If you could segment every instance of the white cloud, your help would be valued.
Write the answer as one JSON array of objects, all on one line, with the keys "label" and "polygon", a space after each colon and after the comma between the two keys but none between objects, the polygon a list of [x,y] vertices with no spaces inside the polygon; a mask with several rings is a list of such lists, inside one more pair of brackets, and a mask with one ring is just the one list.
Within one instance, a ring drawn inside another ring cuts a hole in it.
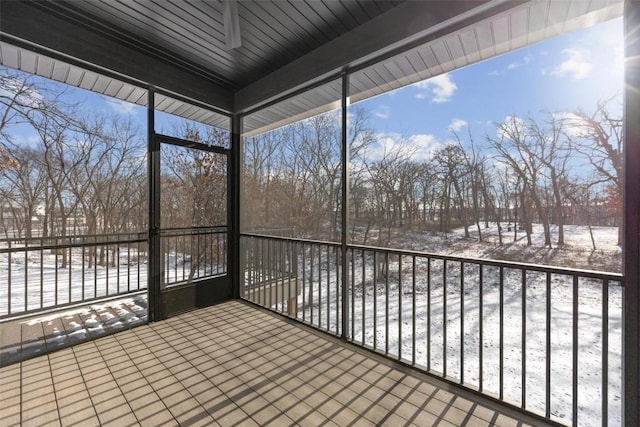
[{"label": "white cloud", "polygon": [[453,95],[458,88],[454,81],[452,79],[449,73],[445,73],[429,79],[417,83],[414,86],[424,91],[416,94],[416,98],[420,99],[424,99],[431,96],[432,101],[436,103],[449,102]]},{"label": "white cloud", "polygon": [[387,119],[391,116],[390,107],[386,105],[380,105],[374,114],[377,117],[381,119]]},{"label": "white cloud", "polygon": [[11,137],[11,140],[14,144],[22,146],[33,146],[37,144],[41,141],[41,137],[39,135],[35,134],[24,133],[17,135]]},{"label": "white cloud", "polygon": [[468,122],[467,121],[462,119],[454,118],[449,125],[448,128],[449,131],[456,132],[460,131],[463,128],[468,126]]},{"label": "white cloud", "polygon": [[408,158],[415,161],[422,161],[429,160],[437,149],[443,145],[432,135],[428,134],[416,134],[406,138],[397,133],[376,134],[376,143],[369,146],[365,155],[368,161],[378,161],[386,157],[399,157]]},{"label": "white cloud", "polygon": [[2,76],[2,84],[0,88],[0,97],[5,97],[14,99],[21,104],[28,107],[38,108],[44,100],[44,97],[38,90],[27,83],[22,78],[11,76]]},{"label": "white cloud", "polygon": [[585,137],[585,126],[586,122],[583,118],[571,112],[560,112],[553,114],[553,118],[561,122],[563,131],[570,137]]},{"label": "white cloud", "polygon": [[524,120],[518,117],[514,116],[507,116],[503,122],[497,126],[496,131],[497,137],[501,139],[503,138],[508,139],[510,138],[509,134],[510,135],[518,134],[524,131]]},{"label": "white cloud", "polygon": [[408,138],[407,142],[413,153],[412,158],[413,160],[422,161],[429,160],[437,149],[443,145],[432,135],[428,134],[416,134]]},{"label": "white cloud", "polygon": [[587,76],[590,72],[592,68],[592,64],[587,59],[589,52],[584,50],[572,49],[564,49],[561,53],[567,56],[567,59],[561,63],[555,68],[549,74],[560,76],[566,75],[570,76],[573,81],[579,80]]},{"label": "white cloud", "polygon": [[110,98],[105,98],[107,105],[115,112],[120,114],[135,115],[137,111],[136,110],[136,104],[130,103],[122,100]]},{"label": "white cloud", "polygon": [[507,70],[513,70],[520,67],[528,65],[532,60],[533,59],[530,55],[526,55],[522,60],[523,61],[516,61],[511,63],[507,65]]}]

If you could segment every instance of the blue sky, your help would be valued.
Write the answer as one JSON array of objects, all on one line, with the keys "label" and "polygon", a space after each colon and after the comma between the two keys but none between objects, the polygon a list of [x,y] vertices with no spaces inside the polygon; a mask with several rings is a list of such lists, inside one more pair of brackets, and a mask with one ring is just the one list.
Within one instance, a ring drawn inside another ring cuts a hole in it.
[{"label": "blue sky", "polygon": [[466,136],[469,125],[476,143],[482,142],[486,133],[495,136],[495,123],[504,121],[507,116],[525,117],[538,115],[541,111],[571,113],[581,108],[588,112],[593,111],[599,99],[618,98],[612,107],[621,108],[623,77],[623,54],[622,19],[617,19],[597,26],[552,39],[488,60],[358,103],[371,112],[371,123],[375,131],[392,137],[421,141],[424,149],[434,143],[441,143],[451,139],[450,127],[456,128],[461,136]]}]

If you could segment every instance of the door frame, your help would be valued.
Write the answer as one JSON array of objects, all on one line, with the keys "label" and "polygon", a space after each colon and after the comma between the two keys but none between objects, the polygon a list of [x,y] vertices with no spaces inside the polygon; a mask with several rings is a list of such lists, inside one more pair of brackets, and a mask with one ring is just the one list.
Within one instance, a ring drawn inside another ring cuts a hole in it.
[{"label": "door frame", "polygon": [[[223,147],[208,145],[175,137],[150,132],[148,156],[149,170],[149,260],[148,267],[149,317],[151,321],[157,321],[187,311],[212,305],[233,298],[232,265],[229,261],[232,235],[229,222],[231,218],[230,212],[231,202],[230,192],[231,150]],[[199,150],[226,156],[226,211],[227,226],[226,235],[226,272],[219,276],[198,279],[188,283],[174,285],[163,289],[162,245],[161,210],[161,162],[160,151],[162,144],[170,145]]]}]

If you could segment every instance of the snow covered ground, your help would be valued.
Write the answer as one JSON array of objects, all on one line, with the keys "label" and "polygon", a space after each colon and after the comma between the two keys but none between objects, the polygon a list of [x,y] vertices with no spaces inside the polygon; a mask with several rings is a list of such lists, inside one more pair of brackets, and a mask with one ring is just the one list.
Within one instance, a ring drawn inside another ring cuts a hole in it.
[{"label": "snow covered ground", "polygon": [[[52,254],[50,250],[31,250],[0,254],[0,316],[28,311],[51,308],[61,305],[134,292],[147,289],[147,268],[146,253],[138,253],[136,248],[119,247],[117,259],[107,265],[91,265],[84,259],[80,248],[72,248],[68,267],[62,268],[62,256]],[[165,274],[165,283],[172,284],[188,280],[190,275],[191,263],[190,258],[173,252],[164,256]],[[195,272],[194,279],[225,274],[226,265],[202,263]]]},{"label": "snow covered ground", "polygon": [[135,249],[123,247],[119,252],[115,262],[108,265],[91,265],[84,259],[80,248],[73,248],[67,267],[61,268],[62,256],[52,254],[50,250],[33,250],[0,254],[0,315],[17,314],[25,311],[56,307],[55,306],[146,289],[147,283],[147,273],[146,258],[138,253]]},{"label": "snow covered ground", "polygon": [[[603,362],[607,364],[608,423],[613,426],[621,424],[622,336],[622,290],[619,282],[611,281],[603,293],[604,282],[598,278],[577,277],[577,366],[573,366],[574,295],[572,275],[549,274],[549,310],[547,310],[547,275],[543,272],[505,268],[503,279],[503,323],[500,322],[500,267],[482,266],[482,282],[479,265],[471,263],[445,262],[437,259],[415,257],[415,282],[413,257],[403,256],[401,269],[397,255],[389,255],[388,273],[378,273],[374,282],[373,250],[355,250],[349,273],[353,286],[349,291],[349,334],[355,342],[410,362],[415,358],[416,365],[440,373],[446,372],[447,377],[475,387],[480,386],[480,366],[482,362],[482,385],[485,392],[500,395],[500,335],[502,329],[503,355],[503,398],[521,406],[524,389],[525,408],[544,414],[546,406],[547,332],[550,338],[550,414],[563,422],[572,420],[573,388],[573,373],[577,372],[578,390],[578,426],[602,425]],[[564,248],[543,248],[540,235],[534,236],[534,245],[527,247],[523,239],[498,249],[488,229],[488,242],[479,243],[476,239],[463,237],[462,230],[457,230],[445,238],[431,233],[396,236],[395,248],[401,243],[405,249],[424,250],[461,257],[486,258],[614,271],[619,269],[620,249],[617,245],[617,229],[611,228],[593,229],[598,250],[590,249],[591,239],[588,228],[573,226],[567,229],[567,242]],[[304,258],[305,286],[298,297],[299,317],[334,332],[340,331],[337,305],[341,303],[336,288],[335,257],[331,254],[328,276],[326,270],[326,254],[319,272],[317,253],[314,262],[315,272],[311,281],[309,253]],[[604,297],[608,300],[606,324],[602,317]],[[607,329],[608,345],[603,350],[603,328]],[[381,251],[378,260],[386,259]]]}]

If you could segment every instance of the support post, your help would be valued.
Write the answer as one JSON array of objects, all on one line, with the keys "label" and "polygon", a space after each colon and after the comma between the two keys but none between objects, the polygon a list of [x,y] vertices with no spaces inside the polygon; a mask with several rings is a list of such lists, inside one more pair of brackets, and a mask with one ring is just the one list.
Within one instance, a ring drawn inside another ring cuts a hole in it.
[{"label": "support post", "polygon": [[148,91],[147,123],[148,131],[148,207],[149,211],[148,220],[148,284],[147,288],[149,301],[149,321],[155,321],[163,319],[161,299],[161,269],[160,214],[160,145],[155,135],[155,91],[152,86]]},{"label": "support post", "polygon": [[626,0],[624,10],[625,70],[624,109],[624,228],[624,270],[623,323],[624,327],[623,350],[623,424],[627,426],[640,426],[640,360],[640,193],[637,186],[640,181],[640,113],[640,2],[636,0]]},{"label": "support post", "polygon": [[242,152],[241,140],[242,120],[238,114],[231,116],[231,145],[228,178],[228,209],[229,239],[228,266],[231,277],[233,289],[233,298],[236,299],[240,298],[241,292],[241,288],[244,278],[240,271],[244,268],[241,261],[240,240],[240,201],[241,179],[240,177],[242,168],[241,164]]},{"label": "support post", "polygon": [[342,73],[341,126],[342,130],[341,159],[342,166],[341,181],[341,186],[342,190],[341,197],[341,278],[342,303],[341,308],[342,313],[341,334],[341,338],[346,341],[349,337],[348,332],[349,317],[348,302],[348,286],[349,282],[348,269],[348,228],[349,206],[349,167],[348,124],[347,118],[348,112],[349,80],[349,76],[346,71]]}]

